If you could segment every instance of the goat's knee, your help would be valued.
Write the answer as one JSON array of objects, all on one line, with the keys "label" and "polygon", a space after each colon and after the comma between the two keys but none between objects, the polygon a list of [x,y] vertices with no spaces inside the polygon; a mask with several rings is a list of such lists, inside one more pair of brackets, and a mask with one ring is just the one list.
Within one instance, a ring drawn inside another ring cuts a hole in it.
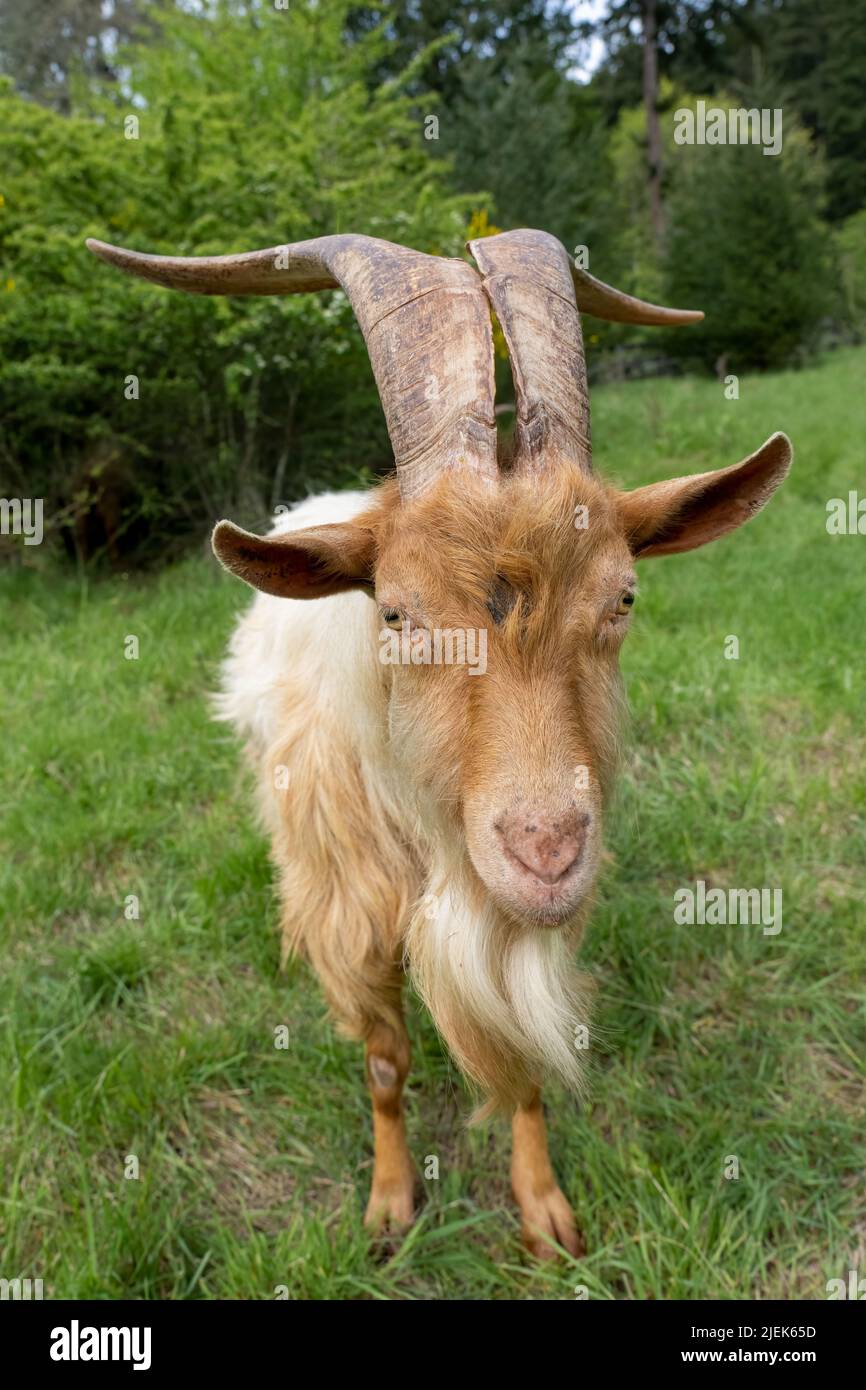
[{"label": "goat's knee", "polygon": [[366,1039],[366,1067],[368,1084],[376,1106],[377,1099],[384,1105],[394,1101],[399,1107],[403,1086],[409,1071],[410,1059],[410,1044],[405,1028],[397,1028],[380,1022],[374,1024]]}]

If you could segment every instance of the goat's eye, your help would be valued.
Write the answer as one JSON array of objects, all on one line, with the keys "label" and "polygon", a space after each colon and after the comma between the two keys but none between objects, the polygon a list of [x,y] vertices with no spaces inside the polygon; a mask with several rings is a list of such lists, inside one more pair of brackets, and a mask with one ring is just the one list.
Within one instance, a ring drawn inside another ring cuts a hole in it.
[{"label": "goat's eye", "polygon": [[401,614],[399,610],[394,608],[384,608],[380,610],[383,622],[389,625],[395,625],[400,623],[401,619]]},{"label": "goat's eye", "polygon": [[635,594],[630,591],[625,591],[620,597],[617,607],[615,611],[618,616],[626,616],[634,604],[635,600]]}]

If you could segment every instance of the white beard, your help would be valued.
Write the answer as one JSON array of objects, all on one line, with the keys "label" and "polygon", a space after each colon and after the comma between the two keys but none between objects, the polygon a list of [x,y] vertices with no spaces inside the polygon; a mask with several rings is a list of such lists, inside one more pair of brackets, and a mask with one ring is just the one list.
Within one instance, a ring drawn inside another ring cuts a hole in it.
[{"label": "white beard", "polygon": [[487,898],[472,890],[466,865],[448,864],[442,852],[436,855],[425,894],[411,919],[406,940],[410,975],[461,1070],[491,1098],[493,1108],[509,1108],[520,1101],[549,1074],[577,1093],[585,1089],[585,1054],[592,982],[573,967],[573,935],[569,930],[519,926],[509,922]]}]

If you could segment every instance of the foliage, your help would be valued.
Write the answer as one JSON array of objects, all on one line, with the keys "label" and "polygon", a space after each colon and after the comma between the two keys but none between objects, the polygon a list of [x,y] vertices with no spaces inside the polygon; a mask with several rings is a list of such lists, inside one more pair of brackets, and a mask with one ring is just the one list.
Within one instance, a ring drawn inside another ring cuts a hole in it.
[{"label": "foliage", "polygon": [[[784,118],[782,152],[766,157],[758,145],[678,144],[675,139],[676,112],[696,109],[698,99],[664,80],[659,91],[666,185],[667,238],[664,255],[659,256],[652,237],[645,166],[645,113],[642,106],[622,108],[608,143],[614,197],[620,209],[620,229],[613,246],[618,285],[648,300],[705,309],[705,323],[665,333],[649,328],[642,335],[646,348],[708,368],[725,359],[732,370],[797,363],[814,347],[823,322],[849,313],[836,288],[835,255],[820,216],[824,190],[824,163],[820,151],[790,113]],[[703,98],[706,107],[756,106],[757,99],[721,92]],[[599,335],[604,345],[635,339],[636,335],[604,327]],[[614,278],[605,267],[603,279]]]},{"label": "foliage", "polygon": [[[734,104],[783,109],[786,122],[796,116],[827,153],[827,216],[834,222],[862,206],[866,192],[866,106],[862,100],[863,74],[866,69],[866,0],[780,0],[657,0],[659,72],[680,87],[715,96],[725,92],[734,97]],[[599,99],[612,124],[623,108],[637,105],[641,97],[641,57],[640,24],[647,0],[610,0],[590,21],[582,21],[580,31],[603,37],[606,52],[594,80]]]},{"label": "foliage", "polygon": [[[671,302],[712,310],[704,323],[671,336],[672,350],[707,362],[727,358],[735,371],[745,366],[763,368],[793,362],[814,343],[820,322],[838,305],[828,259],[827,239],[820,220],[821,170],[806,134],[792,127],[790,118],[784,126],[783,151],[767,157],[759,145],[680,145],[670,194],[671,223],[667,261],[667,280]],[[724,108],[737,104],[722,94],[713,103]]]},{"label": "foliage", "polygon": [[866,0],[824,0],[819,7],[807,0],[786,0],[782,6],[763,0],[757,6],[762,50],[766,52],[769,82],[781,95],[773,104],[793,107],[826,151],[827,171],[828,216],[833,222],[846,217],[862,206],[866,195],[866,104],[863,100],[864,73],[866,69]]},{"label": "foliage", "polygon": [[845,298],[848,318],[861,336],[866,335],[866,209],[862,209],[839,226],[836,236],[836,246],[841,278],[842,292]]},{"label": "foliage", "polygon": [[71,86],[76,75],[82,73],[100,80],[116,80],[118,44],[149,28],[148,14],[170,0],[78,0],[0,0],[0,73],[12,77],[19,92],[65,112],[69,111],[71,103]]},{"label": "foliage", "polygon": [[[350,229],[456,255],[469,203],[445,191],[442,163],[432,154],[398,82],[371,89],[366,80],[385,44],[375,32],[347,48],[343,36],[347,6],[340,0],[323,0],[281,11],[260,9],[251,23],[241,4],[219,4],[210,15],[169,14],[159,44],[144,44],[130,52],[131,86],[126,92],[81,84],[75,114],[65,118],[3,89],[0,134],[3,204],[0,215],[0,447],[5,487],[26,487],[58,503],[70,503],[76,484],[107,452],[123,456],[148,514],[173,514],[183,524],[239,503],[248,518],[316,483],[352,479],[389,465],[387,438],[363,344],[344,296],[231,300],[176,296],[128,279],[94,261],[82,246],[87,235],[165,254],[230,253]],[[140,399],[125,399],[128,376],[139,378]],[[138,139],[124,138],[131,118],[138,120]]]},{"label": "foliage", "polygon": [[349,16],[349,29],[354,35],[381,26],[394,42],[382,58],[381,75],[390,77],[415,64],[415,91],[434,95],[437,107],[450,111],[456,102],[470,95],[482,70],[507,83],[516,66],[524,67],[529,56],[537,74],[565,69],[579,33],[571,6],[564,0],[475,0],[405,0],[395,4],[364,4],[354,7]]},{"label": "foliage", "polygon": [[[866,193],[866,108],[860,100],[866,0],[831,0],[818,12],[804,0],[656,0],[664,237],[655,236],[649,211],[647,119],[641,84],[641,24],[647,0],[610,0],[587,20],[562,0],[398,0],[390,5],[351,5],[348,0],[295,0],[283,10],[265,0],[39,1],[0,0],[0,169],[0,493],[41,494],[81,555],[146,547],[157,557],[173,537],[200,532],[223,510],[260,525],[274,505],[316,488],[368,479],[390,466],[389,442],[361,336],[342,294],[266,299],[187,298],[132,281],[94,261],[82,248],[85,235],[171,254],[228,253],[352,229],[459,256],[468,225],[543,226],[573,248],[588,247],[590,271],[628,292],[704,307],[706,324],[676,334],[588,320],[585,329],[591,375],[712,367],[724,357],[738,370],[805,361],[817,342],[851,341],[864,331],[862,210]],[[753,147],[684,147],[673,144],[674,111],[701,92],[712,104],[783,109],[785,151],[772,159]],[[592,76],[578,72],[591,35],[605,46]],[[507,363],[497,368],[502,397],[512,394]]]}]

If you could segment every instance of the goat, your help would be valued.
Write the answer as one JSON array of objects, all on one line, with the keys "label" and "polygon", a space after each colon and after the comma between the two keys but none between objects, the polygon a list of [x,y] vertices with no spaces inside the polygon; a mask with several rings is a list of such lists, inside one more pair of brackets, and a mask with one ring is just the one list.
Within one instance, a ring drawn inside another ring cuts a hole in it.
[{"label": "goat", "polygon": [[[592,472],[588,395],[580,312],[629,323],[679,325],[703,315],[651,305],[620,293],[573,265],[558,240],[540,231],[520,230],[469,243],[474,262],[430,256],[373,238],[344,234],[237,256],[190,258],[145,256],[96,242],[87,244],[109,263],[165,286],[207,294],[274,294],[342,288],[352,303],[367,344],[394,451],[396,474],[373,490],[308,499],[262,538],[220,520],[212,544],[222,565],[260,592],[233,633],[219,710],[247,739],[279,879],[284,950],[307,955],[341,1030],[364,1043],[373,1112],[374,1168],[365,1221],[374,1231],[405,1228],[414,1215],[415,1172],[407,1144],[401,1098],[411,1056],[400,1000],[405,966],[462,1073],[485,1100],[480,1112],[512,1115],[512,1182],[526,1244],[538,1256],[582,1250],[582,1239],[551,1167],[540,1091],[552,1075],[580,1093],[586,1058],[577,1042],[589,1021],[590,987],[573,962],[590,909],[602,852],[602,822],[615,769],[622,695],[617,663],[635,602],[637,560],[688,551],[726,534],[761,509],[789,471],[792,447],[781,433],[736,465],[623,491],[604,485]],[[491,308],[500,322],[511,357],[516,403],[514,442],[506,461],[496,446]],[[429,660],[431,633],[484,633],[485,669]],[[382,640],[398,634],[409,659],[384,661]]]}]

